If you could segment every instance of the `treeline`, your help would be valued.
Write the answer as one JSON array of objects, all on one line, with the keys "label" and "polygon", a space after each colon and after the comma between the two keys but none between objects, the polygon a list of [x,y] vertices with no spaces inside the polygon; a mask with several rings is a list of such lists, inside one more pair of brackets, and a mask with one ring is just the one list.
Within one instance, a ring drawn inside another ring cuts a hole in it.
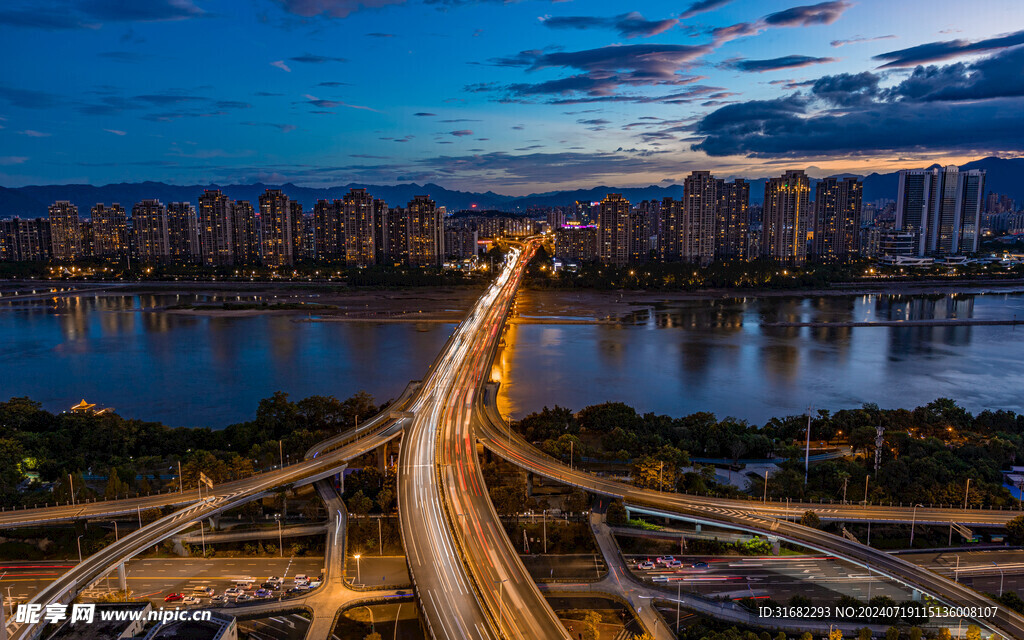
[{"label": "treeline", "polygon": [[[717,485],[706,467],[682,473],[691,458],[714,458],[734,465],[741,459],[779,458],[781,470],[769,477],[768,496],[810,500],[842,500],[862,501],[867,486],[867,500],[899,503],[962,504],[966,497],[971,506],[1001,506],[1016,502],[1002,485],[1001,470],[1024,458],[1024,416],[1008,411],[984,411],[975,416],[947,398],[913,409],[883,410],[872,404],[833,412],[820,410],[811,419],[812,446],[848,444],[855,456],[813,464],[805,486],[803,458],[808,418],[802,415],[771,419],[761,426],[732,418],[718,419],[714,414],[702,412],[678,418],[651,413],[641,414],[621,402],[591,406],[576,412],[557,406],[528,416],[516,424],[521,433],[547,453],[567,463],[571,455],[578,465],[584,455],[596,463],[628,465],[636,485],[695,493],[733,494],[736,490]],[[876,427],[883,427],[878,472],[874,470]],[[753,480],[750,493],[762,497],[764,486],[762,478]]]},{"label": "treeline", "polygon": [[[371,395],[361,392],[343,401],[330,396],[313,396],[294,402],[284,393],[278,392],[259,402],[254,420],[228,426],[224,429],[169,427],[161,423],[124,418],[116,414],[54,413],[43,410],[41,404],[26,398],[15,398],[0,404],[0,503],[6,507],[70,499],[69,485],[73,485],[76,498],[144,493],[168,486],[178,487],[178,462],[182,463],[182,477],[185,487],[195,487],[200,471],[217,482],[249,476],[257,469],[278,464],[282,455],[294,462],[316,443],[378,412]],[[57,482],[53,491],[17,491],[17,486],[32,472],[44,483]],[[86,482],[86,476],[105,477],[106,481]]]}]

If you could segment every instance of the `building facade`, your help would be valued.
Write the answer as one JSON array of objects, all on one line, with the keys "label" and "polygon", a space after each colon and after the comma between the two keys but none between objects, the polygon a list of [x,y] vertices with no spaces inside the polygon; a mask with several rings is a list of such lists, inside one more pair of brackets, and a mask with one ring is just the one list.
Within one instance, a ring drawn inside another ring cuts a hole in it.
[{"label": "building facade", "polygon": [[812,218],[809,204],[810,184],[808,176],[801,170],[788,170],[781,177],[769,179],[766,183],[762,219],[761,244],[761,256],[789,264],[801,264],[806,261],[809,224]]}]

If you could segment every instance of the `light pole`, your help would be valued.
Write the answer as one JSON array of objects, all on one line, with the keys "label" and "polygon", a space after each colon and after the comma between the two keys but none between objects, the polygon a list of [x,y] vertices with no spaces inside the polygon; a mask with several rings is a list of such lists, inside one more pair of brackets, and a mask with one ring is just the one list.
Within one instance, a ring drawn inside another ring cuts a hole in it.
[{"label": "light pole", "polygon": [[[765,471],[764,488],[763,503],[766,503],[767,494],[768,478],[768,470],[766,469]],[[678,622],[677,624],[677,632],[678,630]]]},{"label": "light pole", "polygon": [[546,527],[546,516],[547,508],[543,512],[543,546],[544,552],[546,555],[547,551]]},{"label": "light pole", "polygon": [[84,534],[82,534],[77,537],[76,541],[78,550],[79,560],[79,565],[83,562],[81,546],[80,541],[83,536],[84,538]]},{"label": "light pole", "polygon": [[205,537],[205,531],[204,522],[200,519],[201,533],[202,546],[203,552],[203,557],[206,558]]},{"label": "light pole", "polygon": [[808,481],[809,463],[809,448],[810,440],[811,418],[811,407],[808,407],[807,414],[806,444],[805,447],[805,474],[804,485],[806,486]]},{"label": "light pole", "polygon": [[375,631],[375,623],[373,617],[372,609],[368,605],[364,605],[369,614],[371,622],[371,633]]},{"label": "light pole", "polygon": [[996,566],[1000,573],[1000,584],[998,597],[1002,597],[1003,593],[1004,576],[1004,572],[1002,568],[994,560],[992,565]]},{"label": "light pole", "polygon": [[283,541],[282,526],[280,517],[275,518],[277,523],[279,531],[279,557],[283,558]]},{"label": "light pole", "polygon": [[965,495],[964,503],[964,507],[965,511],[967,509],[969,493],[970,479],[969,477],[966,482]]},{"label": "light pole", "polygon": [[283,448],[282,440],[279,439],[279,452],[280,462],[280,466],[282,469],[284,465]]},{"label": "light pole", "polygon": [[382,533],[382,521],[380,516],[377,520],[378,524],[379,550],[379,555],[383,557]]},{"label": "light pole", "polygon": [[923,507],[923,504],[915,504],[914,506],[912,520],[912,526],[910,538],[910,548],[913,548],[914,535],[914,531],[916,522],[916,507]]},{"label": "light pole", "polygon": [[177,463],[178,467],[179,483],[179,493],[183,493],[183,483],[180,459]]},{"label": "light pole", "polygon": [[680,625],[680,612],[681,590],[681,581],[677,581],[677,612],[676,629],[676,633],[678,636]]},{"label": "light pole", "polygon": [[69,489],[71,502],[72,506],[75,506],[75,498],[74,491],[72,474],[68,473],[69,481]]},{"label": "light pole", "polygon": [[354,557],[357,563],[357,584],[361,584],[360,562],[361,554],[355,554]]},{"label": "light pole", "polygon": [[114,526],[115,534],[115,542],[117,542],[119,538],[118,535],[118,529],[117,522],[115,521],[111,521]]},{"label": "light pole", "polygon": [[399,618],[401,610],[403,603],[400,602],[398,608],[396,612],[395,625],[394,634],[393,636],[394,640],[397,640],[397,633],[399,622]]},{"label": "light pole", "polygon": [[864,504],[867,505],[868,501],[868,487],[870,478],[870,474],[866,476],[865,481],[865,483]]}]

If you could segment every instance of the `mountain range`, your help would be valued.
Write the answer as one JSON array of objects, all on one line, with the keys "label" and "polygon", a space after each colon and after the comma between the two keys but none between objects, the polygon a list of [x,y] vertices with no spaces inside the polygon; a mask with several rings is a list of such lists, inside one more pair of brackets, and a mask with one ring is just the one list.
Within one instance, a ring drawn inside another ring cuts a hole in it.
[{"label": "mountain range", "polygon": [[[204,189],[220,189],[231,198],[257,204],[258,195],[268,188],[279,188],[310,211],[317,199],[339,199],[351,188],[365,187],[373,196],[384,200],[393,206],[403,205],[417,195],[428,195],[451,211],[471,208],[521,211],[530,206],[549,206],[568,205],[577,200],[597,201],[610,192],[621,193],[632,202],[669,197],[682,198],[683,185],[632,187],[601,186],[587,189],[557,191],[520,196],[503,195],[489,191],[481,193],[451,190],[435,184],[370,185],[353,183],[323,188],[305,187],[292,184],[270,185],[260,183],[235,185],[172,185],[161,182],[111,184],[100,186],[81,184],[27,186],[10,188],[0,187],[0,218],[46,216],[49,203],[65,199],[78,206],[81,215],[86,218],[93,204],[119,202],[129,210],[133,203],[146,199],[157,199],[165,203],[181,201],[195,202]],[[987,171],[986,190],[1010,196],[1018,203],[1024,203],[1024,158],[1003,159],[990,157],[961,165],[961,170],[982,169]],[[863,175],[864,187],[864,203],[897,198],[898,173]],[[751,204],[762,204],[765,178],[751,180]]]}]

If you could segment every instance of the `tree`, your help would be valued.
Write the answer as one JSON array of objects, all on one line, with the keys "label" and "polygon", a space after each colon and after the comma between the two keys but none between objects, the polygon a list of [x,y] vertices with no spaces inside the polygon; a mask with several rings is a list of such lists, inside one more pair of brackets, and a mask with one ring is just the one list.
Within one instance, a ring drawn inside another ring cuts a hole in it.
[{"label": "tree", "polygon": [[922,640],[923,632],[920,627],[914,626],[909,631],[909,636],[910,640]]},{"label": "tree", "polygon": [[981,632],[980,628],[976,625],[969,625],[967,629],[966,636],[966,640],[981,640]]},{"label": "tree", "polygon": [[627,522],[627,512],[621,500],[614,500],[609,505],[607,509],[606,516],[608,524],[612,526],[616,526],[625,525]]},{"label": "tree", "polygon": [[858,640],[872,640],[872,633],[871,629],[867,627],[862,627],[858,632]]},{"label": "tree", "polygon": [[801,525],[816,529],[820,528],[821,524],[821,521],[818,515],[812,510],[808,510],[801,516],[800,523]]},{"label": "tree", "polygon": [[373,505],[372,501],[360,490],[347,501],[348,507],[351,512],[357,515],[364,515],[368,514]]},{"label": "tree", "polygon": [[676,467],[649,455],[641,457],[634,462],[632,469],[632,480],[634,485],[642,488],[662,490],[666,487],[671,487],[675,486]]},{"label": "tree", "polygon": [[394,501],[394,495],[391,489],[385,488],[378,493],[376,500],[377,505],[382,513],[389,513],[392,509],[392,504]]},{"label": "tree", "polygon": [[899,640],[900,634],[899,629],[895,626],[890,626],[885,633],[885,640]]},{"label": "tree", "polygon": [[944,627],[939,630],[937,637],[940,640],[951,640],[952,636],[949,628]]},{"label": "tree", "polygon": [[115,468],[111,468],[104,494],[105,499],[115,499],[127,493],[128,486],[123,482],[120,479]]},{"label": "tree", "polygon": [[599,626],[602,620],[599,613],[592,611],[587,611],[583,620],[581,631],[584,640],[598,640],[600,636],[600,630]]},{"label": "tree", "polygon": [[806,631],[800,635],[800,640],[814,640],[813,636],[814,635],[809,632]]},{"label": "tree", "polygon": [[1020,544],[1024,543],[1024,515],[1020,516],[1017,516],[1006,523],[1006,529],[1011,542],[1014,544]]},{"label": "tree", "polygon": [[834,628],[829,632],[828,637],[829,640],[843,640],[843,634],[842,630],[838,628]]},{"label": "tree", "polygon": [[380,633],[374,631],[364,636],[364,640],[383,640]]},{"label": "tree", "polygon": [[775,640],[788,640],[788,639],[785,633],[780,631],[777,635],[776,634]]}]

